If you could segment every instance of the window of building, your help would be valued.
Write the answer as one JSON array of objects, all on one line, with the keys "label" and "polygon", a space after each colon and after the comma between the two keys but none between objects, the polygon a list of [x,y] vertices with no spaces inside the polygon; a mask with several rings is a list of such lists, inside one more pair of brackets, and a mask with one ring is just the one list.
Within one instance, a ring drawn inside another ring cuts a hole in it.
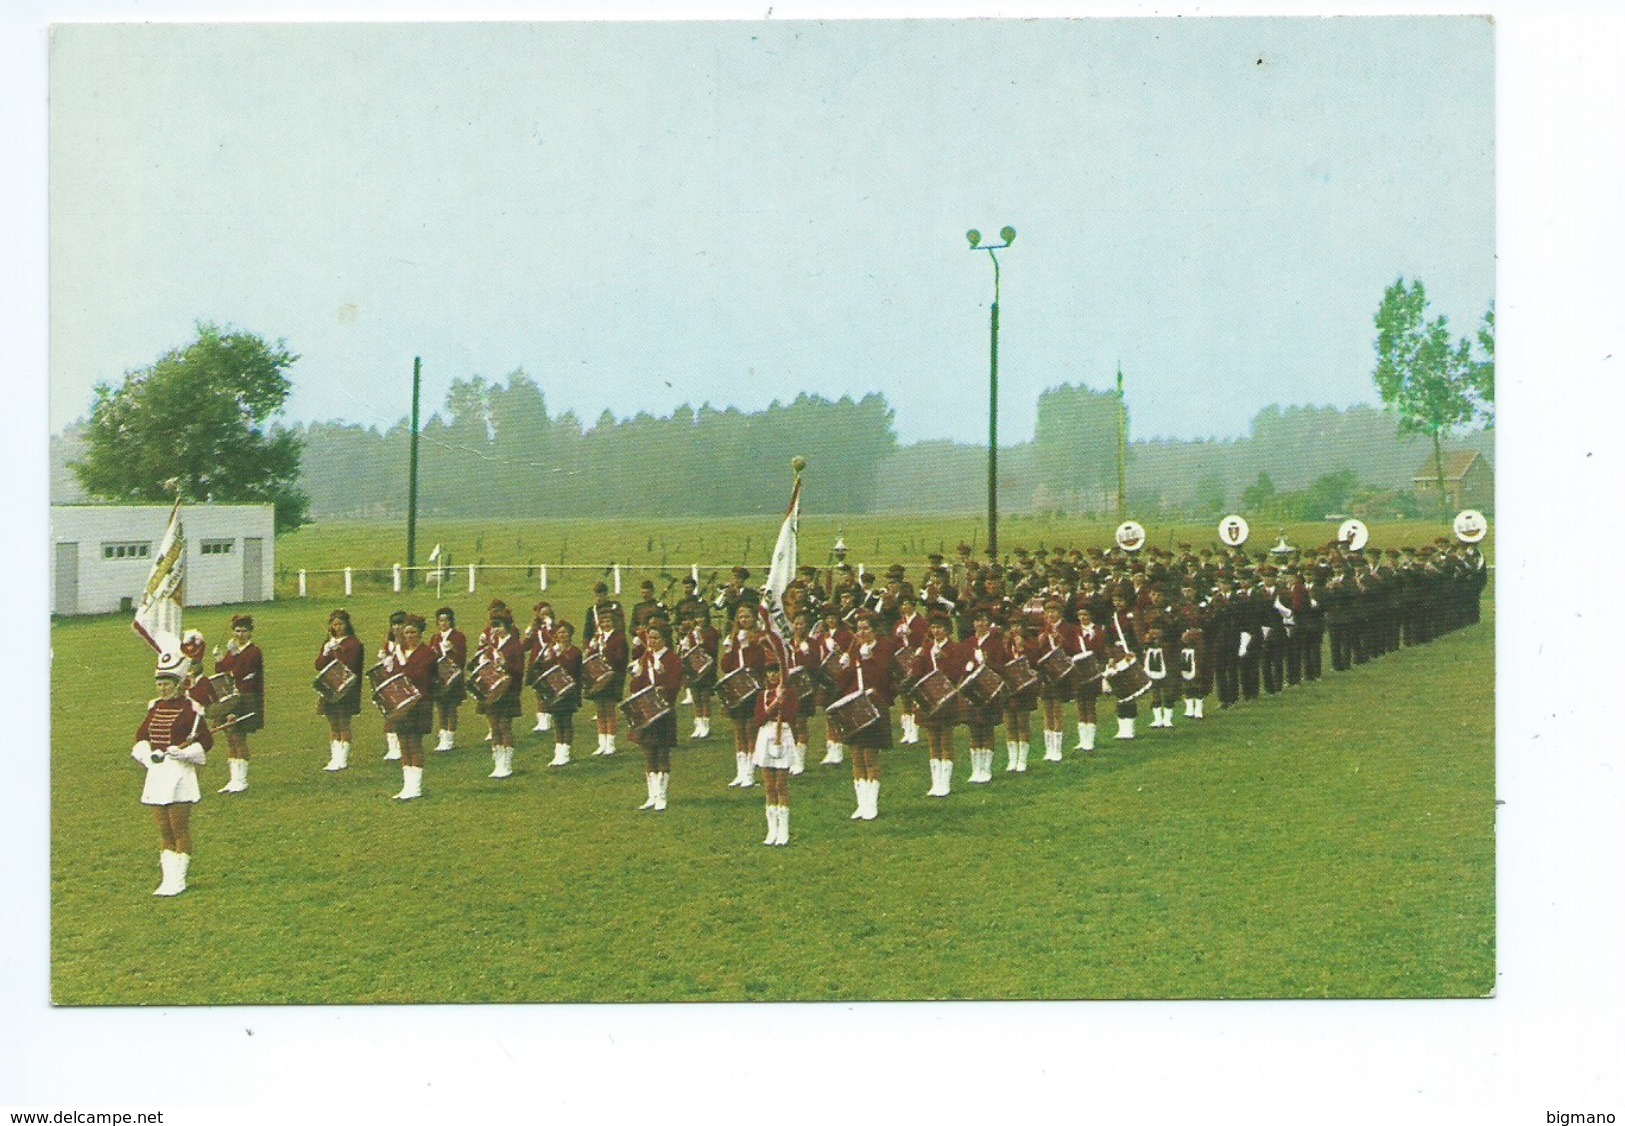
[{"label": "window of building", "polygon": [[149,542],[130,542],[108,543],[102,544],[104,559],[108,560],[121,559],[149,559],[151,546]]},{"label": "window of building", "polygon": [[228,555],[233,552],[235,543],[234,539],[206,539],[201,542],[201,555]]}]

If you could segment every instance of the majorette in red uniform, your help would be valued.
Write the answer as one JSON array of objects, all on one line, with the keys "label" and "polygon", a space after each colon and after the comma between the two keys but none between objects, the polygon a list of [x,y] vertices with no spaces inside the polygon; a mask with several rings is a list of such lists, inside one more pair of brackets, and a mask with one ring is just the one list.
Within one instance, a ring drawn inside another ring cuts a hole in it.
[{"label": "majorette in red uniform", "polygon": [[[930,635],[929,623],[918,611],[917,600],[911,589],[903,590],[899,587],[899,592],[896,596],[898,615],[892,633],[900,649],[911,654],[925,645]],[[919,743],[920,732],[916,717],[915,701],[911,692],[905,687],[899,693],[898,698],[902,731],[900,742],[904,744]]]},{"label": "majorette in red uniform", "polygon": [[147,770],[141,801],[154,809],[161,837],[161,882],[154,895],[170,897],[184,892],[192,847],[189,829],[190,807],[202,797],[195,771],[206,763],[206,753],[214,744],[201,707],[183,692],[186,658],[182,657],[171,663],[160,663],[155,675],[158,697],[149,703],[147,714],[138,729],[131,756]]},{"label": "majorette in red uniform", "polygon": [[895,638],[877,636],[875,615],[865,612],[858,616],[854,640],[845,653],[837,679],[838,701],[859,692],[871,693],[879,714],[879,720],[853,736],[850,743],[857,808],[851,819],[873,820],[877,817],[881,773],[879,752],[892,746],[889,710],[895,697],[892,667],[896,646]]},{"label": "majorette in red uniform", "polygon": [[437,751],[450,751],[455,749],[455,735],[458,725],[458,712],[467,695],[464,678],[460,676],[448,687],[439,687],[438,665],[443,661],[460,670],[467,666],[468,646],[466,635],[456,627],[455,611],[447,605],[436,610],[437,632],[430,638],[428,644],[435,657],[437,667],[436,690],[433,701],[438,731]]},{"label": "majorette in red uniform", "polygon": [[764,666],[764,685],[757,698],[755,712],[757,732],[753,761],[762,771],[766,800],[765,808],[768,832],[762,843],[766,845],[787,845],[789,840],[789,777],[795,760],[794,721],[799,705],[797,694],[786,682],[778,655],[770,652]]},{"label": "majorette in red uniform", "polygon": [[[730,630],[721,643],[717,676],[719,682],[743,668],[760,684],[767,650],[757,628],[757,607],[741,603],[736,610]],[[756,732],[754,717],[755,699],[748,698],[736,708],[729,710],[728,714],[733,728],[736,769],[735,778],[729,783],[730,787],[748,788],[754,784],[751,756]]]},{"label": "majorette in red uniform", "polygon": [[671,752],[677,741],[676,703],[681,690],[682,672],[680,660],[671,645],[671,630],[664,618],[652,618],[644,626],[645,649],[630,667],[628,687],[631,694],[653,687],[669,707],[667,713],[633,734],[645,754],[648,797],[640,809],[664,810],[667,805],[671,767]]},{"label": "majorette in red uniform", "polygon": [[330,758],[324,769],[330,773],[347,769],[352,736],[352,720],[361,708],[361,700],[364,648],[356,636],[349,614],[344,609],[335,609],[329,614],[328,635],[314,660],[314,667],[319,673],[335,660],[355,678],[347,690],[339,698],[330,700],[326,695],[318,694],[317,711],[327,719],[330,730]]},{"label": "majorette in red uniform", "polygon": [[396,716],[394,727],[399,739],[403,777],[403,789],[393,797],[399,800],[411,800],[422,796],[424,761],[423,739],[431,728],[433,719],[431,693],[435,678],[435,652],[423,641],[427,622],[420,616],[409,614],[399,630],[399,646],[386,661],[386,672],[402,674],[418,692],[418,699],[410,708]]},{"label": "majorette in red uniform", "polygon": [[570,764],[573,739],[573,719],[582,702],[580,681],[583,653],[573,644],[574,628],[572,623],[562,620],[555,623],[551,632],[551,642],[544,652],[545,671],[560,667],[571,678],[571,686],[554,700],[548,709],[555,738],[554,756],[549,766],[559,767]]},{"label": "majorette in red uniform", "polygon": [[[950,796],[953,761],[952,735],[959,711],[958,699],[950,698],[922,721],[928,749],[931,784],[926,796]],[[952,623],[947,613],[937,613],[931,618],[927,640],[914,659],[911,675],[915,683],[938,673],[951,684],[957,685],[965,658],[960,645],[951,639]]]},{"label": "majorette in red uniform", "polygon": [[521,698],[524,684],[525,650],[520,638],[514,631],[512,613],[504,607],[491,612],[485,652],[486,659],[507,676],[506,685],[498,692],[489,694],[479,705],[479,710],[487,717],[491,733],[493,769],[488,777],[502,779],[512,775],[514,749],[513,720],[522,711]]},{"label": "majorette in red uniform", "polygon": [[217,655],[215,673],[230,673],[240,698],[239,703],[232,708],[225,731],[227,736],[229,781],[218,793],[242,793],[248,788],[249,749],[246,736],[263,728],[265,704],[264,665],[262,652],[252,639],[253,619],[248,615],[235,615],[231,620],[233,638],[228,643],[225,652]]},{"label": "majorette in red uniform", "polygon": [[[964,681],[981,666],[988,666],[994,674],[1001,674],[1007,657],[1003,634],[993,626],[992,612],[988,606],[979,604],[973,613],[973,633],[966,641],[963,651],[965,659],[960,681]],[[971,771],[968,782],[982,784],[991,781],[994,733],[1000,718],[997,702],[991,708],[975,704],[965,699],[965,717],[968,730]]]}]

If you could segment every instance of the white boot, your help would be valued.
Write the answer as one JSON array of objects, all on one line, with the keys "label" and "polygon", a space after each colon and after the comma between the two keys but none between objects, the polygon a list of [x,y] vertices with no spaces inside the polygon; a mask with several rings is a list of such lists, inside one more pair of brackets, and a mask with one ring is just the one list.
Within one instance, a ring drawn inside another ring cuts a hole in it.
[{"label": "white boot", "polygon": [[161,884],[153,891],[152,896],[170,896],[175,894],[174,886],[175,878],[174,859],[178,854],[170,850],[165,849],[160,852]]},{"label": "white boot", "polygon": [[1091,752],[1095,749],[1097,728],[1097,723],[1080,724],[1081,738],[1081,749],[1086,752]]},{"label": "white boot", "polygon": [[227,758],[229,777],[227,784],[219,789],[217,793],[239,793],[247,790],[247,760],[235,758]]},{"label": "white boot", "polygon": [[765,846],[771,846],[777,844],[778,833],[777,828],[777,807],[773,805],[766,805],[765,812],[767,827],[767,835],[761,843]]},{"label": "white boot", "polygon": [[187,890],[186,879],[189,867],[190,858],[189,854],[176,852],[173,856],[174,888],[170,894],[177,895]]},{"label": "white boot", "polygon": [[549,766],[557,767],[569,764],[571,760],[570,755],[571,748],[569,743],[555,743],[554,752],[554,756]]},{"label": "white boot", "polygon": [[754,786],[754,764],[750,755],[746,753],[742,759],[740,788],[750,788]]},{"label": "white boot", "polygon": [[1045,750],[1044,761],[1062,761],[1061,743],[1064,737],[1063,733],[1046,729],[1043,734]]},{"label": "white boot", "polygon": [[658,772],[656,779],[655,811],[664,811],[667,807],[667,801],[669,790],[669,772]]},{"label": "white boot", "polygon": [[879,780],[868,780],[866,784],[867,792],[867,804],[863,820],[875,820],[878,815],[878,801],[880,786]]},{"label": "white boot", "polygon": [[329,763],[324,769],[334,772],[347,769],[350,746],[349,741],[333,741],[332,748],[332,756]]},{"label": "white boot", "polygon": [[1134,737],[1134,729],[1135,719],[1132,717],[1118,717],[1117,722],[1118,728],[1116,738],[1120,740],[1132,740]]},{"label": "white boot", "polygon": [[398,733],[393,732],[386,732],[387,751],[383,761],[399,761],[401,757],[401,744]]},{"label": "white boot", "polygon": [[493,747],[494,768],[489,777],[499,779],[506,778],[512,776],[513,748],[505,747]]},{"label": "white boot", "polygon": [[686,689],[680,703],[684,705],[694,705],[694,698],[691,689]]},{"label": "white boot", "polygon": [[1201,719],[1205,718],[1205,698],[1199,697],[1193,700],[1194,705],[1193,718],[1197,719]]},{"label": "white boot", "polygon": [[734,777],[728,784],[729,789],[742,786],[746,758],[744,754],[737,751],[735,753],[735,763],[736,769]]},{"label": "white boot", "polygon": [[1015,772],[1019,769],[1018,762],[1018,743],[1007,739],[1006,747],[1007,753],[1007,764],[1004,772]]},{"label": "white boot", "polygon": [[777,837],[774,843],[780,846],[789,845],[789,827],[790,807],[786,805],[777,806]]},{"label": "white boot", "polygon": [[613,756],[616,752],[616,734],[612,732],[605,735],[605,748],[603,752],[604,756]]},{"label": "white boot", "polygon": [[971,780],[980,784],[990,782],[992,778],[992,764],[993,752],[991,748],[983,748],[979,753],[979,758],[976,771]]},{"label": "white boot", "polygon": [[711,720],[709,716],[699,719],[700,728],[698,738],[703,739],[709,738],[711,734]]},{"label": "white boot", "polygon": [[941,785],[940,780],[940,759],[931,758],[928,762],[931,783],[926,796],[940,796]]},{"label": "white boot", "polygon": [[694,725],[689,738],[692,741],[698,740],[704,738],[703,727],[703,721],[701,717],[696,716],[694,719]]},{"label": "white boot", "polygon": [[1174,709],[1170,706],[1163,708],[1163,726],[1170,729],[1174,727],[1173,718]]},{"label": "white boot", "polygon": [[1017,772],[1022,773],[1027,772],[1028,758],[1030,747],[1030,743],[1026,742],[1017,743]]},{"label": "white boot", "polygon": [[538,725],[537,730],[544,732],[552,730],[553,726],[552,717],[547,711],[538,713]]},{"label": "white boot", "polygon": [[865,816],[867,784],[865,779],[854,779],[853,785],[857,803],[857,809],[850,815],[850,819],[861,819]]},{"label": "white boot", "polygon": [[593,753],[594,757],[600,756],[604,753],[605,739],[604,733],[600,731],[597,735],[597,745],[596,749]]},{"label": "white boot", "polygon": [[649,771],[646,775],[646,782],[647,796],[646,801],[637,809],[644,810],[654,809],[656,803],[658,788],[658,778],[656,773]]},{"label": "white boot", "polygon": [[450,751],[455,749],[455,739],[454,732],[449,729],[441,728],[439,731],[439,739],[437,745],[436,750],[441,752]]},{"label": "white boot", "polygon": [[938,796],[950,796],[954,764],[953,759],[941,759],[939,768],[941,773]]},{"label": "white boot", "polygon": [[803,742],[793,743],[792,764],[789,770],[790,775],[795,776],[803,774],[805,769],[807,745]]},{"label": "white boot", "polygon": [[421,796],[421,786],[422,768],[403,766],[402,770],[403,784],[400,792],[393,796],[397,800],[408,800]]},{"label": "white boot", "polygon": [[827,742],[825,756],[821,761],[820,765],[839,764],[843,762],[843,745],[838,742]]},{"label": "white boot", "polygon": [[340,760],[341,752],[341,743],[337,740],[330,740],[330,755],[329,762],[323,767],[325,771],[332,772],[345,769]]}]

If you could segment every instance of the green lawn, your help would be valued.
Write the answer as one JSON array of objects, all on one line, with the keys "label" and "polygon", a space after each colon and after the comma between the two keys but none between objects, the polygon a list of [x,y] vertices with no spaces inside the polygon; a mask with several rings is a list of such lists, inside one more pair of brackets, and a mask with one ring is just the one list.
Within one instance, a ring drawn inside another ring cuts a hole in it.
[{"label": "green lawn", "polygon": [[[214,795],[226,776],[223,745],[204,772],[205,799],[195,811],[191,891],[175,900],[155,900],[158,840],[127,750],[151,689],[149,656],[123,616],[58,622],[53,628],[52,852],[53,996],[59,1004],[147,1004],[995,998],[1479,996],[1494,988],[1494,606],[1481,625],[1253,704],[1159,731],[1048,765],[1038,744],[1027,776],[1005,775],[1002,739],[992,785],[969,787],[962,753],[951,799],[931,799],[923,745],[887,754],[879,821],[855,823],[848,767],[818,767],[823,733],[816,722],[808,773],[793,781],[792,847],[763,849],[762,791],[726,788],[734,767],[723,721],[709,743],[679,746],[666,814],[636,812],[645,792],[637,748],[594,760],[591,724],[578,725],[576,765],[549,770],[552,735],[523,735],[514,779],[491,782],[482,726],[468,708],[458,752],[429,755],[424,801],[393,803],[400,770],[385,763],[376,712],[359,717],[351,771],[328,776],[326,731],[308,687],[330,597],[255,607],[271,693],[268,730],[255,737],[250,792],[234,799]],[[368,643],[396,604],[432,610],[432,599],[361,590],[346,602]],[[310,528],[279,543],[279,566],[304,565],[341,545],[334,532]],[[517,583],[451,599],[470,625],[493,593],[524,606],[532,596]],[[191,610],[186,622],[220,639],[228,609]],[[755,554],[765,554],[772,531],[757,521]]]}]

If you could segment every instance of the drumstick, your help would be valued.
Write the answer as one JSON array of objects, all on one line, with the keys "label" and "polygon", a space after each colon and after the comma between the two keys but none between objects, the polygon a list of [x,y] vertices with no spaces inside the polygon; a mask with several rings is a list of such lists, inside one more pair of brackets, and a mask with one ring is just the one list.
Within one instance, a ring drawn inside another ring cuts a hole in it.
[{"label": "drumstick", "polygon": [[216,733],[237,723],[248,718],[255,716],[258,713],[251,712],[238,715],[234,715],[224,722],[208,729],[211,734]]}]

